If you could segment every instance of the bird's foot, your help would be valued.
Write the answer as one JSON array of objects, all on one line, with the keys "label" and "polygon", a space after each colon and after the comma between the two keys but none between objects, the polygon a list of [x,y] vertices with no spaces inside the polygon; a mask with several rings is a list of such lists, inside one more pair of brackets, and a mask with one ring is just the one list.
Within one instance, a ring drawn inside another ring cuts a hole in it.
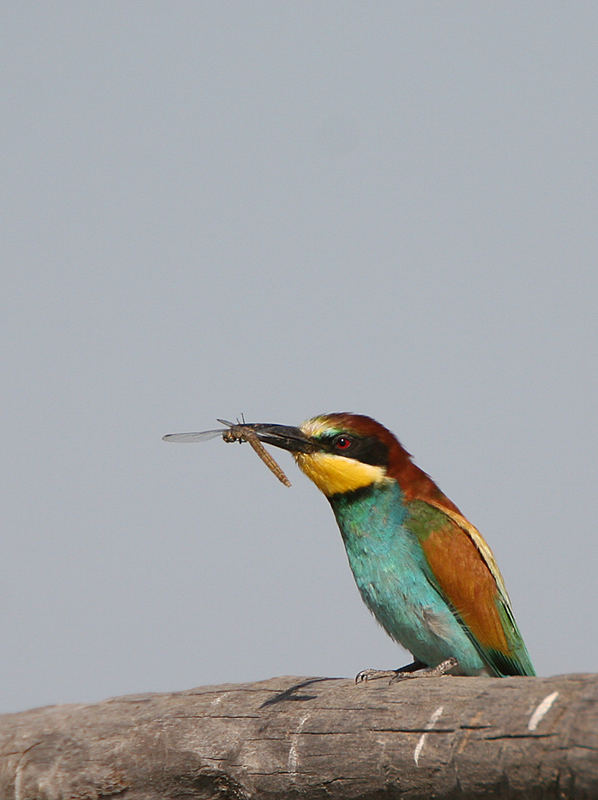
[{"label": "bird's foot", "polygon": [[439,677],[445,675],[460,664],[455,657],[451,657],[432,667],[426,667],[405,673],[398,672],[397,670],[391,679],[391,683],[400,680],[408,678],[431,677]]},{"label": "bird's foot", "polygon": [[366,669],[359,672],[355,678],[355,683],[366,682],[383,678],[390,678],[390,683],[410,678],[431,677],[438,677],[446,674],[459,665],[457,658],[451,657],[433,667],[427,666],[421,662],[417,661],[395,670],[384,670]]},{"label": "bird's foot", "polygon": [[408,675],[413,672],[418,671],[426,667],[424,663],[417,660],[398,669],[390,670],[364,669],[357,674],[355,678],[355,683],[367,682],[371,680],[377,680],[383,678],[390,678],[391,680],[399,679],[399,675]]}]

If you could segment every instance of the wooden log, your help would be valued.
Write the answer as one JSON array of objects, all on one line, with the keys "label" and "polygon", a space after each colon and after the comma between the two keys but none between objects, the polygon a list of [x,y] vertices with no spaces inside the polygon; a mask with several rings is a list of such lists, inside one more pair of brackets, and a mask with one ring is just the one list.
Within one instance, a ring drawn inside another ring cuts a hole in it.
[{"label": "wooden log", "polygon": [[569,675],[547,678],[460,678],[412,679],[400,683],[374,682],[357,686],[348,679],[280,677],[256,683],[202,687],[176,693],[123,696],[91,705],[65,705],[0,716],[0,800],[97,800],[119,796],[128,800],[168,800],[176,798],[343,798],[347,799],[402,798],[598,798],[598,675]]}]

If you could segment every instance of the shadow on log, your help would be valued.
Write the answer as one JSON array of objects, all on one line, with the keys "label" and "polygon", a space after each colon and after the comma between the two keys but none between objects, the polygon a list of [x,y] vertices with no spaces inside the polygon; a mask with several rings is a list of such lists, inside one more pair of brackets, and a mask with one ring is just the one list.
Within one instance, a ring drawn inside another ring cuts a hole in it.
[{"label": "shadow on log", "polygon": [[0,800],[96,800],[119,797],[129,800],[170,800],[176,798],[371,798],[598,798],[598,675],[571,675],[548,678],[444,678],[411,680],[389,686],[379,682],[356,686],[347,679],[280,677],[257,683],[204,687],[176,693],[123,696],[91,705],[65,705],[0,716]]}]

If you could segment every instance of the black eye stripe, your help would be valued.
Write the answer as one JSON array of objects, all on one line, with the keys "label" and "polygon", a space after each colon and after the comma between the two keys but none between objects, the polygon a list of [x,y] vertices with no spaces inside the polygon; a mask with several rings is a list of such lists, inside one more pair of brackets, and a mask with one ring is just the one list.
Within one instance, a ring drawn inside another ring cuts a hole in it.
[{"label": "black eye stripe", "polygon": [[346,456],[374,466],[388,466],[388,447],[375,437],[365,437],[346,432],[348,433],[332,433],[318,438],[324,449],[334,454]]}]

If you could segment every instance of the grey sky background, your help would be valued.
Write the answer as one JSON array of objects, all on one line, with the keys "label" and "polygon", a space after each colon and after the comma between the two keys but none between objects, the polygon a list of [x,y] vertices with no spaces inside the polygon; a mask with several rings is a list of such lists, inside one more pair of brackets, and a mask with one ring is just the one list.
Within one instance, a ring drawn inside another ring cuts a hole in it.
[{"label": "grey sky background", "polygon": [[596,256],[598,106],[595,3],[165,3],[24,3],[4,5],[2,12],[2,238],[4,375],[1,710],[285,674],[350,676],[366,666],[400,666],[409,657],[379,629],[358,598],[334,520],[325,500],[282,452],[276,454],[294,485],[284,489],[246,446],[164,444],[162,433],[215,427],[217,417],[295,424],[319,412],[349,410],[370,414],[387,425],[486,537],[498,559],[532,657],[540,675],[597,669],[595,516],[597,371]]}]

